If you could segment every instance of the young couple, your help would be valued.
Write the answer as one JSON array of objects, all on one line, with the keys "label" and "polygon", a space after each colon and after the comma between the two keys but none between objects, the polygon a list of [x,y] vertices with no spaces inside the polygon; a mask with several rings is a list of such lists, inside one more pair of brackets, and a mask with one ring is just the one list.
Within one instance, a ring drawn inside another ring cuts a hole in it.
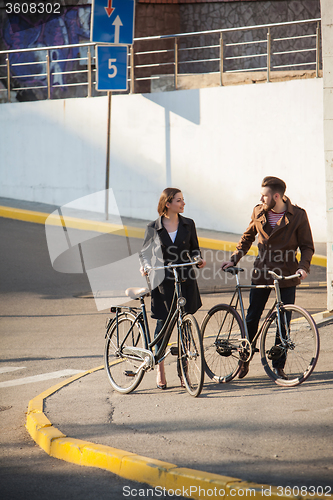
[{"label": "young couple", "polygon": [[[258,256],[255,261],[252,277],[252,284],[273,284],[267,270],[273,270],[283,275],[300,274],[300,278],[280,283],[282,300],[286,304],[293,304],[295,300],[296,286],[307,277],[314,248],[310,226],[305,210],[291,203],[285,195],[286,185],[284,181],[276,177],[268,176],[262,180],[260,204],[254,207],[250,223],[229,260],[222,263],[222,270],[235,265],[250,249],[257,235],[258,237]],[[159,218],[147,225],[143,247],[143,251],[149,247],[157,236],[164,264],[171,262],[175,263],[188,262],[188,255],[192,257],[201,256],[194,221],[181,215],[184,211],[185,204],[182,192],[175,188],[167,188],[162,192],[158,205]],[[160,332],[168,313],[172,301],[174,286],[171,278],[167,274],[162,282],[153,288],[151,294],[151,316],[157,320],[155,336]],[[249,306],[246,318],[250,343],[257,332],[260,318],[270,294],[270,289],[251,289]],[[192,272],[185,272],[182,277],[182,293],[186,300],[185,311],[194,314],[202,305],[196,280]],[[157,388],[166,389],[167,385],[163,361],[157,365]],[[241,365],[239,378],[245,377],[249,370],[249,361]],[[275,371],[279,377],[286,378],[284,366],[276,364]],[[301,253],[301,260],[297,261],[296,255],[298,248]],[[204,268],[206,263],[203,259],[197,267]]]}]

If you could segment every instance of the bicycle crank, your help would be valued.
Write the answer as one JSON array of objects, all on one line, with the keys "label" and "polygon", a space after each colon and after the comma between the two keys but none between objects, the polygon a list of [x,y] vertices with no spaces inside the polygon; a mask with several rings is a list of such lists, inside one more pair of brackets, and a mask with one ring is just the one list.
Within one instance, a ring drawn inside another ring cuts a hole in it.
[{"label": "bicycle crank", "polygon": [[270,360],[275,361],[279,359],[286,351],[286,350],[287,349],[282,346],[273,346],[272,348],[267,351],[266,350],[267,358]]},{"label": "bicycle crank", "polygon": [[154,356],[152,352],[146,349],[135,347],[128,346],[124,346],[122,350],[122,354],[123,356],[127,356],[131,359],[140,360],[142,361],[142,365],[140,365],[140,368],[144,368],[146,370],[153,369],[155,364],[155,361]]},{"label": "bicycle crank", "polygon": [[242,362],[246,362],[250,360],[252,356],[252,348],[251,344],[248,339],[243,338],[239,340],[240,344],[238,348],[239,355],[240,359]]}]

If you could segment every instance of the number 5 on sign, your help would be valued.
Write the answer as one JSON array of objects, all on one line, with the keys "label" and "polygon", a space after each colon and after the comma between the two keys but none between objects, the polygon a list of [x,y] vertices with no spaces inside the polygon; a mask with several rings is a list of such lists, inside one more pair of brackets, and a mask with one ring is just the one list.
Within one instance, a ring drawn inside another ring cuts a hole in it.
[{"label": "number 5 on sign", "polygon": [[114,78],[117,74],[117,66],[114,64],[112,64],[117,62],[117,59],[109,59],[109,70],[113,70],[112,71],[111,75],[109,72],[108,77],[110,78]]},{"label": "number 5 on sign", "polygon": [[128,81],[128,46],[114,46],[99,45],[96,47],[97,67],[97,90],[102,91],[127,91]]}]

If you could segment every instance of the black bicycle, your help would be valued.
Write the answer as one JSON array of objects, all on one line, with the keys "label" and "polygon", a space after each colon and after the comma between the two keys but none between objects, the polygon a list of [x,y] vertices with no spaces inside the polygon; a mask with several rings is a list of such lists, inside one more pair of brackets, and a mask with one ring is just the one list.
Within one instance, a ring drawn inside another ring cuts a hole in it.
[{"label": "black bicycle", "polygon": [[[115,390],[121,393],[129,393],[138,387],[143,378],[145,372],[151,370],[171,353],[178,355],[178,362],[186,389],[190,395],[195,397],[199,396],[202,390],[204,378],[204,361],[202,340],[198,324],[194,316],[185,312],[184,307],[187,301],[181,294],[180,280],[177,268],[196,264],[201,260],[193,260],[187,263],[175,264],[153,268],[146,266],[147,272],[169,269],[172,270],[174,278],[174,293],[171,307],[167,318],[160,333],[155,339],[151,340],[144,298],[150,295],[149,288],[128,288],[125,293],[129,297],[140,301],[140,307],[129,307],[125,306],[111,307],[111,311],[117,315],[112,319],[108,319],[106,325],[106,340],[104,356],[105,367],[110,383]],[[171,335],[176,324],[178,333],[176,352],[175,347],[167,348]],[[153,348],[159,340],[163,340],[156,354],[153,353]]]},{"label": "black bicycle", "polygon": [[[236,276],[236,289],[229,304],[219,304],[210,309],[202,322],[201,331],[203,341],[205,360],[205,371],[210,378],[219,383],[229,382],[237,376],[242,362],[249,361],[255,352],[260,351],[261,361],[268,376],[277,384],[281,386],[297,386],[303,382],[310,376],[316,365],[319,356],[320,342],[318,330],[314,320],[306,310],[296,305],[284,305],[281,300],[279,281],[291,279],[299,276],[299,274],[286,277],[280,276],[273,272],[269,271],[273,278],[274,285],[240,285],[238,275],[243,269],[235,267],[231,267],[224,270]],[[270,288],[275,290],[276,300],[266,316],[262,325],[251,344],[249,340],[242,295],[242,290],[252,288]],[[279,377],[276,366],[282,363],[287,379]],[[260,349],[256,349],[256,342],[260,336]],[[239,304],[241,315],[236,311]]]}]

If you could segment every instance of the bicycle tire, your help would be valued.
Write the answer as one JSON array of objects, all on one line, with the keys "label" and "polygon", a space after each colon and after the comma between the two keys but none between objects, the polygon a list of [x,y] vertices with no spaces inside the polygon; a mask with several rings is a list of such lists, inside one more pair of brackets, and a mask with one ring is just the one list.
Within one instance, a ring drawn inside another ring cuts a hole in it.
[{"label": "bicycle tire", "polygon": [[[117,391],[124,394],[128,394],[138,387],[144,375],[143,369],[136,373],[137,370],[142,361],[141,359],[135,359],[122,354],[118,347],[123,341],[131,326],[135,320],[135,316],[127,311],[119,315],[117,321],[112,322],[107,332],[104,355],[104,363],[107,374],[112,387]],[[124,346],[147,348],[146,340],[141,322],[136,322]]]},{"label": "bicycle tire", "polygon": [[202,323],[201,330],[204,352],[205,370],[209,378],[218,383],[225,383],[229,382],[235,378],[239,371],[241,361],[239,355],[240,344],[241,340],[246,338],[243,322],[238,312],[231,306],[227,304],[218,304],[210,309],[206,315]]},{"label": "bicycle tire", "polygon": [[179,361],[182,375],[186,390],[191,396],[195,397],[199,396],[202,390],[204,379],[204,359],[202,341],[199,326],[194,316],[190,314],[186,314],[182,319],[182,323],[179,330],[178,337],[178,345]]},{"label": "bicycle tire", "polygon": [[[260,353],[262,363],[267,374],[278,386],[291,387],[297,386],[304,382],[312,373],[316,365],[319,356],[320,344],[320,340],[317,327],[313,319],[309,313],[301,307],[294,305],[283,305],[280,310],[282,329],[286,321],[286,313],[290,318],[290,348],[288,348],[286,354],[277,331],[277,315],[276,311],[271,314],[264,325],[260,341]],[[285,364],[282,367],[288,379],[281,378],[273,371],[277,364]]]}]

